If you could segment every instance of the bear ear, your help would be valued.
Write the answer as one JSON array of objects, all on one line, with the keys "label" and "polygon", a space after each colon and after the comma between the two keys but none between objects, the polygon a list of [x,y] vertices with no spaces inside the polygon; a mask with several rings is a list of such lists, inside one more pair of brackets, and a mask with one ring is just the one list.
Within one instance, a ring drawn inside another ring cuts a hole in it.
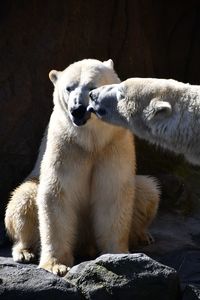
[{"label": "bear ear", "polygon": [[49,75],[49,79],[51,80],[54,85],[55,85],[58,79],[59,72],[55,70],[51,70],[53,71],[50,71]]},{"label": "bear ear", "polygon": [[117,90],[117,97],[118,101],[124,99],[125,97],[124,89],[121,87]]},{"label": "bear ear", "polygon": [[172,110],[171,104],[169,102],[165,101],[161,101],[156,98],[155,98],[151,100],[148,106],[144,109],[143,114],[144,119],[148,121],[159,119],[163,119],[171,114]]},{"label": "bear ear", "polygon": [[108,60],[103,62],[104,65],[109,68],[112,69],[114,68],[114,64],[112,59],[110,59]]}]

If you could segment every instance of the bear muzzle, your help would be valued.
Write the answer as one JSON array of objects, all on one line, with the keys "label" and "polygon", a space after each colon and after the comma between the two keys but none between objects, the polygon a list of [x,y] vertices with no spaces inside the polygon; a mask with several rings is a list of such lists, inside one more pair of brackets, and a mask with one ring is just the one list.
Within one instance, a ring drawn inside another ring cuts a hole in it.
[{"label": "bear muzzle", "polygon": [[81,126],[85,124],[90,117],[90,112],[88,112],[86,106],[85,106],[81,104],[80,104],[76,106],[71,109],[70,112],[73,123],[77,126]]},{"label": "bear muzzle", "polygon": [[87,108],[87,110],[88,112],[96,114],[98,118],[99,117],[100,118],[106,114],[106,110],[103,108],[97,108],[99,109],[94,108],[94,106],[90,104]]},{"label": "bear muzzle", "polygon": [[99,117],[100,118],[106,114],[106,110],[102,107],[100,107],[101,105],[98,100],[99,100],[99,96],[98,89],[94,89],[96,90],[92,90],[89,94],[90,99],[90,103],[88,107],[87,106],[87,110],[88,112],[96,114],[98,118]]}]

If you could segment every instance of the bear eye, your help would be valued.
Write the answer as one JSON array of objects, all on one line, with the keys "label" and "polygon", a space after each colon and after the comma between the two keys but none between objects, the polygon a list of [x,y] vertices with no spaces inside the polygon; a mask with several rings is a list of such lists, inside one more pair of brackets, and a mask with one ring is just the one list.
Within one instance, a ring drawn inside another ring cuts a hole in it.
[{"label": "bear eye", "polygon": [[89,92],[89,96],[91,100],[91,101],[95,101],[96,99],[95,95],[92,93],[92,91]]},{"label": "bear eye", "polygon": [[70,93],[72,91],[72,87],[68,86],[66,87],[66,91]]}]

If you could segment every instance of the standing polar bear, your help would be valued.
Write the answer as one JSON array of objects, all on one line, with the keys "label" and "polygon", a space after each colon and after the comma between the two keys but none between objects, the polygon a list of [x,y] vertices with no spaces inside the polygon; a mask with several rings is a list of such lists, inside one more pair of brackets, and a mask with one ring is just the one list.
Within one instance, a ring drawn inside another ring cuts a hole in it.
[{"label": "standing polar bear", "polygon": [[[127,252],[140,241],[149,242],[149,236],[147,228],[156,214],[159,200],[159,191],[153,178],[142,176],[135,176],[135,149],[132,135],[128,130],[107,124],[101,121],[97,117],[86,110],[89,100],[89,91],[104,84],[118,83],[119,79],[114,71],[112,61],[101,62],[93,59],[87,59],[72,64],[62,72],[51,71],[49,76],[54,85],[54,109],[40,148],[40,152],[34,169],[23,184],[18,187],[13,193],[7,207],[5,221],[7,231],[14,240],[13,255],[14,260],[27,262],[33,259],[41,244],[40,267],[61,276],[65,275],[69,267],[73,265],[75,253],[82,253],[86,247],[90,254],[94,250],[103,253],[107,252],[114,253]],[[40,176],[38,180],[40,164]]]},{"label": "standing polar bear", "polygon": [[154,143],[177,153],[183,154],[188,161],[196,165],[200,165],[200,86],[194,85],[186,84],[170,79],[136,78],[131,78],[119,84],[105,86],[92,91],[90,96],[93,100],[87,110],[96,112],[97,116],[101,119],[109,123],[121,126],[127,128],[140,137],[150,142]]}]

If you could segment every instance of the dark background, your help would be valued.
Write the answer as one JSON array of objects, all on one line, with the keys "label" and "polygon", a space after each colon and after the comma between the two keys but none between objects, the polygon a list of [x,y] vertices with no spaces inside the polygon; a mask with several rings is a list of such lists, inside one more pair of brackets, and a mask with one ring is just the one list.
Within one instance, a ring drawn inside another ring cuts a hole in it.
[{"label": "dark background", "polygon": [[[50,115],[52,108],[52,96],[53,88],[48,79],[48,74],[51,69],[63,70],[72,62],[85,58],[95,58],[101,60],[113,59],[117,73],[122,80],[132,76],[171,78],[194,84],[200,84],[200,8],[199,1],[131,0],[94,0],[89,1],[85,0],[33,1],[12,1],[0,1],[0,158],[0,218],[4,215],[5,206],[10,192],[14,187],[20,183],[33,167],[41,137]],[[176,196],[182,186],[182,182],[188,184],[193,194],[198,194],[198,186],[200,178],[199,168],[192,167],[185,163],[182,158],[152,147],[141,141],[137,141],[138,173],[152,174],[159,175],[166,190]],[[181,183],[176,180],[176,176],[181,179]]]}]

